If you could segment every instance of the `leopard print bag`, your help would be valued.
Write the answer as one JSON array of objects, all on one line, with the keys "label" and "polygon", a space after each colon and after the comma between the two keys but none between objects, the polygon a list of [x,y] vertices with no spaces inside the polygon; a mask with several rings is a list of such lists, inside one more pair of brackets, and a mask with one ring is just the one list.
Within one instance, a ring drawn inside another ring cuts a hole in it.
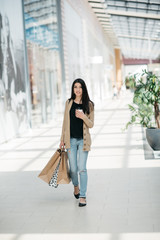
[{"label": "leopard print bag", "polygon": [[61,161],[61,157],[59,161],[59,162],[55,170],[51,179],[49,183],[49,186],[57,188],[58,186],[57,182],[59,169]]}]

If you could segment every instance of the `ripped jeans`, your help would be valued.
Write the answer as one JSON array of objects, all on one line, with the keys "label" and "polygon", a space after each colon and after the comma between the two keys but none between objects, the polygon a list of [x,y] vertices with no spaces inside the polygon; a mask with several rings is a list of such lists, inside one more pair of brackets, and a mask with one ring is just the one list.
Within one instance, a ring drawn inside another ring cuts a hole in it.
[{"label": "ripped jeans", "polygon": [[78,187],[79,183],[78,178],[78,174],[79,172],[80,181],[80,197],[86,197],[87,185],[87,181],[88,179],[86,166],[88,154],[88,151],[83,151],[83,139],[71,138],[70,141],[70,148],[68,149],[67,150],[69,160],[70,168],[70,173],[73,185]]}]

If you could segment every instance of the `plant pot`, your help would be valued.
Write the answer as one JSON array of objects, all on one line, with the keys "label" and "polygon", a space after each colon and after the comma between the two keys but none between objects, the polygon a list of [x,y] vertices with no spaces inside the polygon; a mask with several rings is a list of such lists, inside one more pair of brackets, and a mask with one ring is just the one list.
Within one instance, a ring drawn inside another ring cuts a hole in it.
[{"label": "plant pot", "polygon": [[149,128],[147,129],[146,130],[146,137],[149,144],[151,148],[155,151],[160,151],[160,129],[153,128]]}]

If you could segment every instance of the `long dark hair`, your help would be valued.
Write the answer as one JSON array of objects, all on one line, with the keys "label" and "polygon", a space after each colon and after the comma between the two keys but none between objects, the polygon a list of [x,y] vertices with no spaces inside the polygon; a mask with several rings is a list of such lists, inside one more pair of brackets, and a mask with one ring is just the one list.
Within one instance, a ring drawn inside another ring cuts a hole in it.
[{"label": "long dark hair", "polygon": [[94,104],[90,99],[89,97],[87,88],[85,83],[83,79],[77,78],[79,79],[74,80],[73,84],[72,82],[71,93],[71,98],[69,100],[70,102],[72,98],[73,100],[77,97],[76,96],[74,93],[74,86],[76,83],[80,83],[82,87],[82,104],[83,112],[89,114],[91,109],[90,107],[90,103],[93,109],[94,108]]}]

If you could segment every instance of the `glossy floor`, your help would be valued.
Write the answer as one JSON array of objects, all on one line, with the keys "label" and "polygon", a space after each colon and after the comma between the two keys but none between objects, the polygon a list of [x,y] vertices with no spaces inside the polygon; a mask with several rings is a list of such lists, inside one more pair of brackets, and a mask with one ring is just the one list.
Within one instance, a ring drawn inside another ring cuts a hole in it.
[{"label": "glossy floor", "polygon": [[67,185],[59,185],[57,189],[53,189],[36,177],[46,164],[53,153],[58,147],[61,130],[62,116],[59,116],[56,121],[28,132],[22,136],[0,146],[0,240],[67,240],[77,239],[108,240],[160,240],[160,159],[145,159],[143,144],[144,144],[144,136],[140,127],[131,127],[125,133],[121,130],[129,119],[130,115],[127,106],[131,98],[131,94],[125,94],[119,99],[104,101],[102,105],[96,106],[95,117],[95,127],[91,129],[92,139],[92,150],[89,154],[88,163],[88,172],[89,178],[87,200],[87,206],[83,208],[78,208],[78,201],[73,196],[73,188],[71,184]]}]

